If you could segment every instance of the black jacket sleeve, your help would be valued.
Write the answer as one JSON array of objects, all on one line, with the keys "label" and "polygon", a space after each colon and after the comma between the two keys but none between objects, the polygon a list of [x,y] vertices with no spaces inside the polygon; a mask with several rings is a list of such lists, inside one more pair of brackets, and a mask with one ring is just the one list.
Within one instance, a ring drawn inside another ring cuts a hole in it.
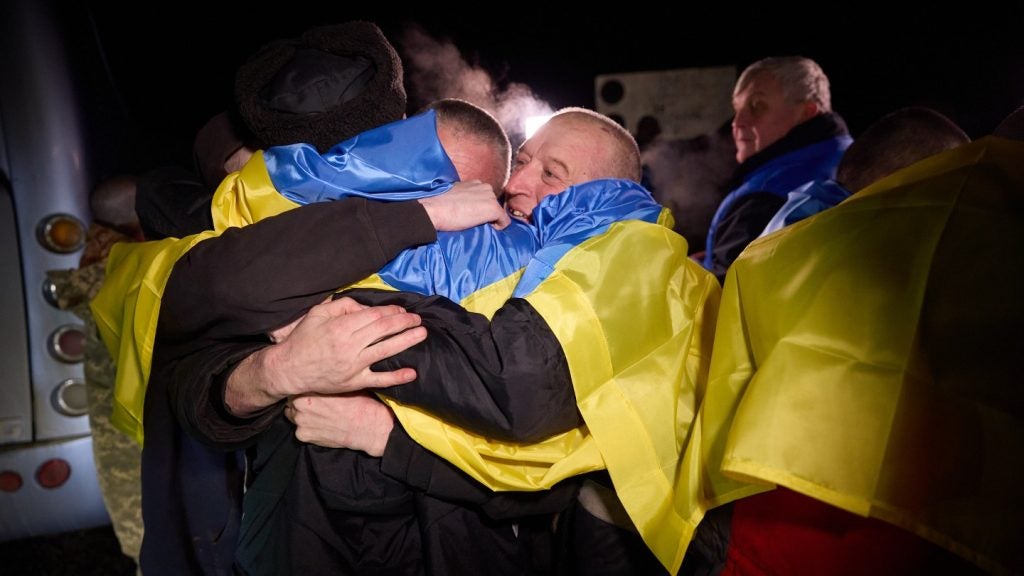
[{"label": "black jacket sleeve", "polygon": [[335,290],[372,274],[405,248],[436,240],[436,234],[422,206],[415,202],[379,203],[357,198],[304,206],[243,228],[231,228],[221,235],[198,243],[175,264],[165,289],[160,312],[151,378],[170,378],[166,387],[177,418],[189,432],[211,442],[234,447],[249,440],[269,423],[268,414],[244,420],[230,417],[223,406],[223,383],[231,368],[248,355],[269,344],[265,334],[272,329],[292,321]]},{"label": "black jacket sleeve", "polygon": [[410,438],[401,426],[396,426],[390,435],[380,468],[381,472],[413,488],[440,499],[479,506],[489,516],[496,519],[515,518],[564,510],[575,497],[580,483],[574,478],[559,483],[547,490],[532,492],[495,492],[480,484],[448,462],[425,449]]},{"label": "black jacket sleeve", "polygon": [[755,192],[740,198],[720,223],[716,231],[712,258],[713,266],[710,271],[723,283],[727,270],[749,243],[758,238],[771,219],[785,203],[785,197],[766,192]]},{"label": "black jacket sleeve", "polygon": [[415,367],[418,379],[410,383],[378,391],[403,403],[419,406],[450,422],[497,440],[517,442],[534,442],[581,425],[568,365],[560,344],[543,318],[525,299],[511,299],[498,310],[490,321],[482,315],[469,312],[444,297],[361,289],[345,293],[366,304],[399,304],[420,315],[429,335],[424,342],[375,365],[376,370],[391,370],[404,366]]}]

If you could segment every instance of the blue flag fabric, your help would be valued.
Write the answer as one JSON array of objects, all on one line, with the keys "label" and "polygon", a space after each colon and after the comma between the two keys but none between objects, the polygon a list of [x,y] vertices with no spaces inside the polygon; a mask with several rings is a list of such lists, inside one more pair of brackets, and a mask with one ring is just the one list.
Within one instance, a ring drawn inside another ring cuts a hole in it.
[{"label": "blue flag fabric", "polygon": [[429,111],[364,132],[334,146],[322,155],[310,144],[298,144],[268,148],[262,155],[273,185],[283,196],[299,204],[340,199],[355,196],[378,200],[400,201],[435,196],[448,190],[459,178],[456,168],[448,157],[436,134],[436,111]]}]

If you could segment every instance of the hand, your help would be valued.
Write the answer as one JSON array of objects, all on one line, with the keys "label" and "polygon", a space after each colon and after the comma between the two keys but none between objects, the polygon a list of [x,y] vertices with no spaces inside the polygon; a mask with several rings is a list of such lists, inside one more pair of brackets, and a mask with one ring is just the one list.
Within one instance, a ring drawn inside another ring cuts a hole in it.
[{"label": "hand", "polygon": [[448,191],[439,195],[418,200],[424,207],[436,230],[441,231],[459,231],[489,222],[497,229],[503,229],[510,224],[510,217],[498,201],[491,185],[476,181],[458,182]]},{"label": "hand", "polygon": [[389,436],[394,426],[395,416],[384,403],[368,393],[352,393],[336,395],[301,395],[290,398],[285,409],[285,416],[296,425],[295,437],[300,441],[328,448],[346,448],[363,451],[371,456],[379,457],[383,455]]},{"label": "hand", "polygon": [[[305,318],[306,314],[301,316],[290,323],[270,331],[267,335],[272,342],[277,343],[283,342],[291,334],[301,321]],[[333,296],[328,296],[322,303],[330,302],[333,298]],[[366,308],[357,302],[355,304],[363,307],[359,309]]]},{"label": "hand", "polygon": [[426,339],[426,330],[420,326],[420,317],[399,306],[367,307],[349,298],[339,298],[313,307],[299,323],[284,342],[273,347],[274,351],[267,360],[278,384],[277,391],[283,396],[312,392],[326,394],[343,393],[369,388],[386,387],[411,381],[415,378],[415,371],[410,368],[389,372],[375,372],[369,369],[373,363],[398,353]]},{"label": "hand", "polygon": [[308,392],[330,394],[403,384],[415,380],[416,372],[410,367],[388,372],[374,372],[369,368],[373,363],[398,353],[425,340],[427,332],[420,324],[420,317],[397,306],[366,307],[349,298],[340,298],[313,307],[282,343],[267,347],[245,358],[229,376],[225,392],[225,403],[232,414],[243,417],[291,396]]}]

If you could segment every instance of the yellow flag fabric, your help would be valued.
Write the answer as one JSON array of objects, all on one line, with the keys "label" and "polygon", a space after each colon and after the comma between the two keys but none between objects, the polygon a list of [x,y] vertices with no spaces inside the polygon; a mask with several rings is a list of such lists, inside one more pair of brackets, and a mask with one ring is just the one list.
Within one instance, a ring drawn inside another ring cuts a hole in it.
[{"label": "yellow flag fabric", "polygon": [[538,490],[581,472],[607,468],[622,503],[647,545],[671,573],[677,572],[699,518],[686,505],[690,500],[676,498],[678,487],[689,485],[692,471],[682,464],[682,455],[706,381],[720,292],[717,279],[687,257],[686,241],[662,224],[629,221],[613,224],[608,231],[573,248],[557,262],[554,272],[526,297],[547,322],[564,348],[585,427],[531,446],[499,444],[391,402],[405,429],[414,439],[494,490]]},{"label": "yellow flag fabric", "polygon": [[218,187],[214,195],[211,207],[214,230],[220,233],[231,227],[242,227],[300,206],[282,195],[273,184],[265,164],[262,151],[257,151],[240,172],[230,174]]},{"label": "yellow flag fabric", "polygon": [[173,238],[139,243],[118,243],[112,249],[107,263],[106,278],[100,291],[90,304],[102,339],[116,363],[117,371],[114,387],[113,425],[142,444],[144,436],[142,423],[145,393],[149,376],[161,300],[165,286],[175,262],[198,242],[218,235],[230,226],[241,226],[297,206],[277,192],[271,182],[262,159],[262,152],[257,152],[241,171],[228,176],[216,190],[213,201],[215,229],[180,239]]},{"label": "yellow flag fabric", "polygon": [[1024,399],[1018,362],[1024,355],[1024,265],[1024,143],[989,137],[915,164],[880,181],[832,209],[752,243],[730,269],[724,291],[707,391],[687,460],[699,460],[702,472],[688,489],[695,512],[780,485],[854,513],[886,520],[947,548],[992,571],[1024,572],[1024,465]]}]

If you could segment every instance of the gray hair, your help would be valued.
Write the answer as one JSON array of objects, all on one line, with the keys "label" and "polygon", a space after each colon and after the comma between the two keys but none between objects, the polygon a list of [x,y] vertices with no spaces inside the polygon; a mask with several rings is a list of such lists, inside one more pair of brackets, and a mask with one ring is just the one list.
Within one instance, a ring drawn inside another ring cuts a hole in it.
[{"label": "gray hair", "polygon": [[768,73],[780,83],[787,101],[793,104],[809,101],[816,102],[821,113],[832,112],[831,103],[830,82],[820,66],[814,60],[799,56],[789,56],[787,57],[768,57],[753,63],[744,70],[737,81],[734,91],[734,96],[744,89],[753,77],[761,73]]},{"label": "gray hair", "polygon": [[491,146],[495,157],[496,165],[502,172],[493,176],[496,182],[504,183],[508,180],[511,163],[511,146],[508,136],[496,118],[483,108],[465,100],[454,98],[444,98],[430,103],[424,109],[434,109],[439,121],[455,132],[457,137],[474,138]]},{"label": "gray hair", "polygon": [[589,109],[578,107],[569,107],[558,110],[549,120],[560,118],[572,121],[579,121],[596,128],[609,136],[615,148],[612,152],[612,165],[604,167],[604,172],[600,177],[627,179],[639,183],[641,178],[641,164],[639,148],[637,142],[629,131],[609,117]]}]

